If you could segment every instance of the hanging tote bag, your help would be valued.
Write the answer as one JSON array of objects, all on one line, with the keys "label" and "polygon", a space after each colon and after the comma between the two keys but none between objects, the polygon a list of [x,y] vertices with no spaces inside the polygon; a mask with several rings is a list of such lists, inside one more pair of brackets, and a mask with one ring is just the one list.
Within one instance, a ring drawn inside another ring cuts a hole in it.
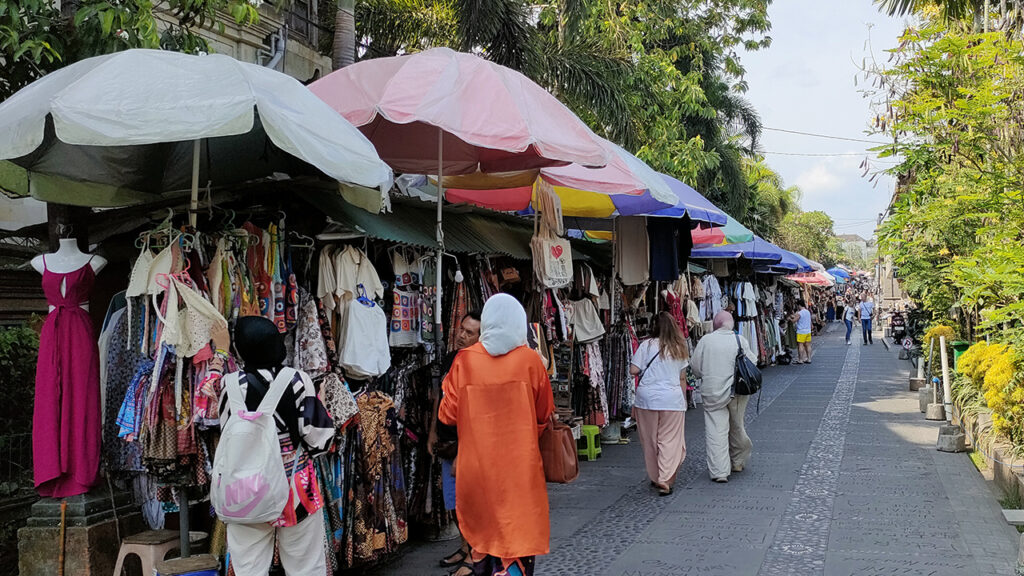
[{"label": "hanging tote bag", "polygon": [[[213,463],[210,495],[212,504],[219,518],[226,524],[253,524],[271,522],[279,518],[288,502],[290,485],[281,456],[275,413],[286,387],[292,382],[296,370],[284,367],[273,381],[256,411],[247,411],[237,372],[223,378],[232,412],[223,430]],[[297,459],[302,448],[298,448],[295,455]]]},{"label": "hanging tote bag", "polygon": [[760,390],[762,383],[762,376],[760,371],[755,364],[748,359],[744,353],[738,334],[735,335],[738,348],[735,364],[735,368],[733,388],[734,394],[739,395],[751,395],[755,394]]},{"label": "hanging tote bag", "polygon": [[579,474],[579,468],[576,444],[569,426],[560,422],[556,422],[552,417],[540,437],[539,444],[546,481],[553,483],[570,483],[576,480]]},{"label": "hanging tote bag", "polygon": [[535,275],[539,283],[546,288],[561,288],[569,286],[573,279],[572,251],[569,241],[559,236],[562,228],[561,211],[557,196],[553,189],[542,180],[537,184],[536,195],[538,203],[534,218],[534,235],[531,241],[531,247]]}]

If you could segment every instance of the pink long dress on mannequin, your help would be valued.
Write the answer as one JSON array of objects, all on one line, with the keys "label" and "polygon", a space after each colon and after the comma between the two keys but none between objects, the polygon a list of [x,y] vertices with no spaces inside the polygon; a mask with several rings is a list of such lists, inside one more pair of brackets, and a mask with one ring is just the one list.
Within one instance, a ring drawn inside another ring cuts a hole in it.
[{"label": "pink long dress on mannequin", "polygon": [[[96,482],[98,476],[101,437],[98,348],[89,314],[80,306],[86,302],[95,279],[94,271],[89,263],[70,273],[55,273],[45,269],[45,256],[42,288],[49,304],[55,308],[47,316],[41,332],[36,378],[33,429],[34,484],[40,496],[61,498],[86,493]],[[60,287],[65,279],[65,295]]]}]

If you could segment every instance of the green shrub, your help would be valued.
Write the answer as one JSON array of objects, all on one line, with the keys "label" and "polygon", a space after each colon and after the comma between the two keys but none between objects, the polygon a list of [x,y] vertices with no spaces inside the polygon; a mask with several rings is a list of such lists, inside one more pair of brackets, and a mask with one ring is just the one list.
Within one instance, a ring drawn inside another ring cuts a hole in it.
[{"label": "green shrub", "polygon": [[0,327],[0,436],[31,432],[36,365],[38,353],[39,339],[37,332],[29,327],[23,325],[12,327]]}]

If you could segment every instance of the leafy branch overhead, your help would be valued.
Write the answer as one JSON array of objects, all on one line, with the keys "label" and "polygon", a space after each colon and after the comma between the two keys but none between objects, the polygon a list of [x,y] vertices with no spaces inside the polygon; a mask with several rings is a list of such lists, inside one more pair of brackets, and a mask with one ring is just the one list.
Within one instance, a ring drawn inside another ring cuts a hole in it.
[{"label": "leafy branch overhead", "polygon": [[[0,101],[46,73],[69,63],[85,58],[131,48],[167,49],[192,53],[207,52],[211,49],[200,32],[203,28],[214,27],[223,30],[225,14],[238,25],[251,25],[259,20],[258,6],[261,0],[169,0],[156,4],[151,0],[86,0],[70,4],[68,12],[63,12],[48,0],[0,0],[0,58],[4,63],[4,74],[0,76]],[[160,19],[158,10],[169,17]]]}]

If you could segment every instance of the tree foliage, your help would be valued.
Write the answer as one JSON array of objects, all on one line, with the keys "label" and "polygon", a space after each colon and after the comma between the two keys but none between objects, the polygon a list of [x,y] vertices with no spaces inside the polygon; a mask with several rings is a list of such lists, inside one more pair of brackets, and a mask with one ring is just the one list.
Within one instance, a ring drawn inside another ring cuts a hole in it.
[{"label": "tree foliage", "polygon": [[165,0],[161,5],[171,16],[171,20],[159,21],[155,14],[153,0],[85,0],[70,5],[69,10],[62,12],[50,0],[0,0],[0,61],[4,61],[4,74],[0,76],[0,101],[47,73],[81,59],[131,48],[165,49],[194,53],[211,51],[207,41],[198,33],[202,28],[210,26],[223,30],[223,14],[228,14],[236,24],[247,25],[259,20],[258,7],[263,0]]},{"label": "tree foliage", "polygon": [[935,319],[956,318],[967,337],[989,336],[997,347],[998,366],[989,362],[972,369],[972,377],[958,380],[962,392],[991,408],[998,432],[1019,443],[1024,442],[1024,416],[1020,409],[1024,400],[1024,376],[1019,369],[1024,352],[1024,106],[1024,44],[1018,34],[978,32],[973,22],[948,22],[937,13],[904,33],[887,69],[874,71],[876,102],[885,102],[876,117],[877,128],[893,137],[895,144],[885,147],[881,154],[897,156],[901,162],[893,171],[900,182],[889,219],[883,225],[880,237],[882,250],[894,261],[905,288]]},{"label": "tree foliage", "polygon": [[968,26],[933,23],[906,32],[894,54],[894,65],[880,76],[881,89],[893,96],[879,120],[898,142],[881,153],[885,155],[898,154],[903,162],[894,169],[903,182],[890,219],[882,226],[881,247],[892,256],[908,291],[915,296],[937,317],[948,316],[953,309],[978,315],[984,329],[1006,328],[1024,343],[1024,283],[1016,279],[1024,269],[1024,159],[1021,154],[1024,143],[1024,56],[1020,39],[997,32],[977,34]]},{"label": "tree foliage", "polygon": [[820,211],[803,212],[799,211],[792,211],[783,218],[777,238],[779,246],[786,249],[800,254],[807,258],[817,261],[827,267],[838,263],[841,259],[840,250],[834,232],[832,218]]},{"label": "tree foliage", "polygon": [[763,158],[759,157],[755,160],[746,159],[743,166],[750,194],[748,205],[743,223],[756,234],[761,237],[773,241],[779,238],[782,223],[788,214],[799,210],[800,190],[795,186],[786,186],[781,176],[767,165]]}]

